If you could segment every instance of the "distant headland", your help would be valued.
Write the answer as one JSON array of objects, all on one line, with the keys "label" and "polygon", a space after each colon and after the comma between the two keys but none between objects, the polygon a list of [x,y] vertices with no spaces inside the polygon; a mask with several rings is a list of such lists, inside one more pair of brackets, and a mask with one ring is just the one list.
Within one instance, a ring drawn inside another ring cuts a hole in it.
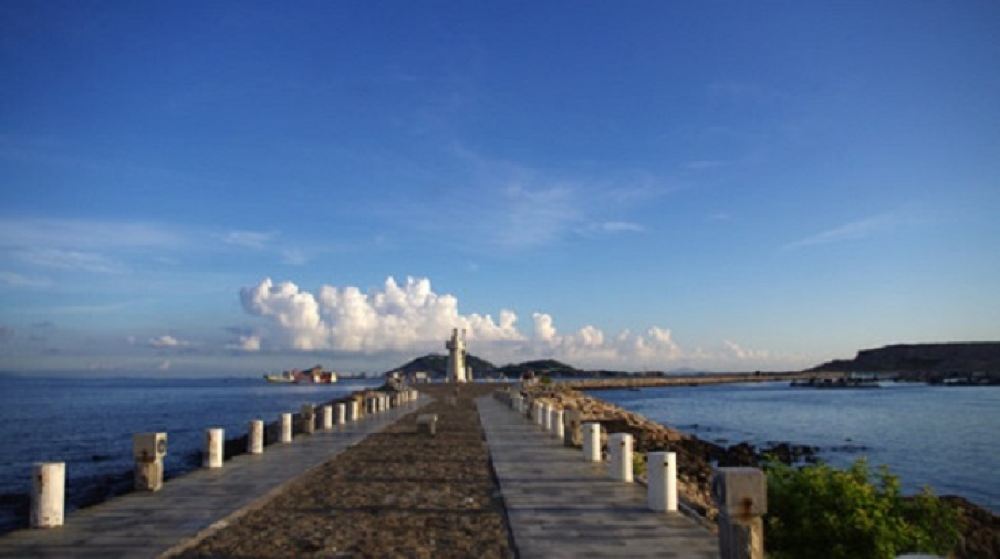
[{"label": "distant headland", "polygon": [[955,342],[951,343],[900,344],[859,351],[854,359],[844,359],[829,361],[808,370],[812,372],[852,372],[895,373],[898,377],[908,380],[927,380],[932,381],[941,377],[979,375],[990,377],[1000,377],[1000,342]]}]

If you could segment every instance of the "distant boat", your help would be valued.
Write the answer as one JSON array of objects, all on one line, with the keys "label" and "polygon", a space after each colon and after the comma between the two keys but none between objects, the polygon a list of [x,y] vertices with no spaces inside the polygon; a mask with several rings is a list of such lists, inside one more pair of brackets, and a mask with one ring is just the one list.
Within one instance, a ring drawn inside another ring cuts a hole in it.
[{"label": "distant boat", "polygon": [[859,377],[825,378],[820,378],[814,377],[807,379],[794,380],[790,383],[790,387],[801,388],[835,389],[852,388],[882,388],[876,377]]},{"label": "distant boat", "polygon": [[294,376],[291,371],[285,371],[280,374],[267,374],[263,375],[265,380],[269,383],[284,384],[289,384],[296,383]]},{"label": "distant boat", "polygon": [[281,374],[265,374],[264,378],[268,383],[285,384],[332,384],[338,382],[338,376],[336,372],[332,371],[324,371],[320,365],[317,365],[312,368],[304,371],[296,369],[283,371]]}]

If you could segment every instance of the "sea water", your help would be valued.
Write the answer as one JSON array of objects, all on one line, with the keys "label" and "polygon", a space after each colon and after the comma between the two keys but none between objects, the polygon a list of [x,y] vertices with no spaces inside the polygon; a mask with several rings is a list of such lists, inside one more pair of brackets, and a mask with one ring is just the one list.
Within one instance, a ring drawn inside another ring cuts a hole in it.
[{"label": "sea water", "polygon": [[132,434],[139,432],[168,432],[168,453],[164,461],[165,475],[169,478],[198,467],[204,429],[211,427],[224,427],[227,439],[246,435],[249,420],[258,418],[268,422],[276,421],[281,412],[297,412],[304,403],[320,404],[355,390],[382,383],[377,379],[347,381],[329,385],[303,385],[267,384],[261,379],[232,378],[192,379],[120,379],[43,378],[0,376],[0,533],[25,524],[24,511],[30,489],[33,463],[43,461],[66,461],[67,487],[67,509],[72,509],[110,477],[129,472],[132,467]]},{"label": "sea water", "polygon": [[755,383],[692,387],[672,387],[593,391],[591,395],[717,444],[728,445],[746,441],[759,446],[774,442],[788,442],[819,447],[819,458],[833,465],[843,467],[864,456],[871,466],[885,464],[900,477],[905,492],[916,492],[928,484],[936,493],[960,495],[995,512],[1000,512],[1000,387],[934,387],[923,384],[889,382],[876,389],[826,389],[790,388],[787,383]]}]

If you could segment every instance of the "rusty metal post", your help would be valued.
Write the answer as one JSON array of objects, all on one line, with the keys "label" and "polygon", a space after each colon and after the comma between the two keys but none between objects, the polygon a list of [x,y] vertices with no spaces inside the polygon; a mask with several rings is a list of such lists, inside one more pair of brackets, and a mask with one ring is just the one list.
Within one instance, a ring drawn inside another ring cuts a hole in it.
[{"label": "rusty metal post", "polygon": [[301,406],[300,413],[302,429],[303,433],[310,435],[314,433],[315,429],[315,418],[316,414],[314,405],[306,404]]},{"label": "rusty metal post", "polygon": [[764,559],[763,515],[767,512],[767,497],[766,476],[760,469],[741,467],[739,468],[719,468],[713,477],[712,486],[712,494],[718,505],[719,511],[718,519],[720,554],[720,559]]},{"label": "rusty metal post", "polygon": [[135,433],[133,437],[133,457],[135,462],[134,471],[134,488],[139,491],[157,491],[162,488],[164,470],[163,459],[167,451],[167,433]]}]

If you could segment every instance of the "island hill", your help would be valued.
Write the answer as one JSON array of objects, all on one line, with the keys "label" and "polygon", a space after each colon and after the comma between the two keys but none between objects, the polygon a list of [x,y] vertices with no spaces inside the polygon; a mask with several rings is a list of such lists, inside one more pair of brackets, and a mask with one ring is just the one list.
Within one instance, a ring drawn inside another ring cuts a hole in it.
[{"label": "island hill", "polygon": [[[502,366],[497,366],[490,362],[474,355],[468,353],[465,358],[465,365],[473,370],[473,379],[479,378],[498,377],[519,378],[526,373],[530,372],[537,375],[566,376],[594,376],[599,373],[580,370],[572,366],[552,359],[529,361],[517,364],[510,364]],[[386,373],[399,373],[409,378],[413,378],[419,373],[424,373],[431,379],[447,377],[447,355],[429,354],[417,358]],[[629,373],[613,372],[614,375],[624,375]]]},{"label": "island hill", "polygon": [[[546,376],[575,379],[638,379],[642,378],[655,379],[662,378],[708,376],[733,376],[733,373],[709,373],[691,369],[679,369],[668,371],[651,371],[635,372],[601,369],[581,369],[554,359],[531,360],[520,363],[498,366],[477,356],[466,354],[465,365],[473,369],[473,379],[496,378],[521,378],[527,375]],[[447,356],[438,354],[427,354],[386,372],[386,377],[393,374],[415,380],[419,375],[426,375],[427,379],[447,378]],[[782,376],[802,374],[796,371],[776,373],[734,373],[739,376],[757,375]]]},{"label": "island hill", "polygon": [[[762,376],[805,376],[809,374],[856,373],[878,373],[882,376],[912,381],[940,382],[948,378],[985,379],[992,383],[1000,382],[1000,342],[956,342],[952,343],[900,344],[859,351],[854,359],[833,360],[803,371],[762,373],[756,372],[742,374]],[[466,365],[472,368],[474,378],[519,378],[529,373],[539,376],[556,376],[566,378],[630,379],[647,377],[699,376],[707,374],[692,370],[632,372],[611,370],[586,370],[552,359],[535,360],[499,366],[479,357],[469,354],[466,358]],[[412,379],[419,373],[426,374],[429,379],[445,378],[447,368],[447,355],[429,354],[409,361],[385,374],[397,373]]]},{"label": "island hill", "polygon": [[815,373],[834,372],[854,372],[875,373],[908,381],[943,382],[954,379],[972,381],[977,384],[1000,384],[1000,342],[954,342],[956,343],[900,344],[859,351],[854,359],[833,360],[808,370]]}]

